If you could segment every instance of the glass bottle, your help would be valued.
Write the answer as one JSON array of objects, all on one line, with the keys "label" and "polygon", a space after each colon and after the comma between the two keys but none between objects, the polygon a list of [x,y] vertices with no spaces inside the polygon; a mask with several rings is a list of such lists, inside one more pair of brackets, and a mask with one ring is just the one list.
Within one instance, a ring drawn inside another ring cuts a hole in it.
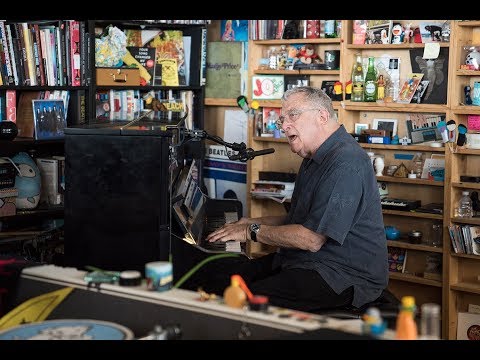
[{"label": "glass bottle", "polygon": [[404,296],[401,300],[400,312],[397,317],[396,324],[396,339],[403,340],[413,340],[417,339],[418,331],[416,323],[414,318],[416,309],[415,300],[414,296]]},{"label": "glass bottle", "polygon": [[440,305],[433,303],[426,303],[421,306],[421,312],[420,331],[422,340],[438,340],[441,338],[440,323]]},{"label": "glass bottle", "polygon": [[459,201],[457,211],[457,216],[465,218],[474,216],[473,215],[473,211],[472,202],[469,195],[469,191],[462,191],[462,196]]},{"label": "glass bottle", "polygon": [[337,37],[336,28],[336,20],[325,20],[325,25],[324,29],[325,33],[325,38],[335,38]]},{"label": "glass bottle", "polygon": [[369,61],[367,71],[365,78],[364,91],[364,102],[375,102],[377,98],[377,80],[375,67],[374,62],[375,57],[369,57]]},{"label": "glass bottle", "polygon": [[364,97],[364,76],[362,62],[362,58],[360,54],[357,54],[356,62],[353,67],[352,74],[352,87],[351,102],[362,102]]},{"label": "glass bottle", "polygon": [[416,153],[413,159],[412,158],[413,166],[412,170],[415,173],[417,178],[421,178],[423,170],[424,163],[424,159],[423,153]]}]

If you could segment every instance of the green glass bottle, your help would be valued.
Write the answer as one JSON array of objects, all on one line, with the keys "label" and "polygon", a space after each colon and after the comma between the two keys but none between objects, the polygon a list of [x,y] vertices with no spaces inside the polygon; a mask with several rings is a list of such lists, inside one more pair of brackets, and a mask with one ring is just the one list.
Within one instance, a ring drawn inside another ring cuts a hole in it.
[{"label": "green glass bottle", "polygon": [[356,62],[353,66],[351,81],[352,79],[352,87],[351,102],[363,102],[364,98],[364,76],[362,62],[362,58],[360,54],[357,54]]},{"label": "green glass bottle", "polygon": [[368,69],[365,77],[364,94],[364,102],[375,102],[377,99],[377,79],[376,72],[374,64],[374,57],[369,57]]}]

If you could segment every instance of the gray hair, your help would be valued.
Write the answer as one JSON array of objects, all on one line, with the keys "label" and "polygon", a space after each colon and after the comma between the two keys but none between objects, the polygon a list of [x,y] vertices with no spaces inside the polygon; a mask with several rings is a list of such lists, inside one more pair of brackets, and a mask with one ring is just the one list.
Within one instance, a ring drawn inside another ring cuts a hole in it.
[{"label": "gray hair", "polygon": [[302,94],[304,99],[311,104],[314,108],[324,109],[329,113],[330,119],[336,122],[337,118],[336,114],[334,110],[332,102],[329,96],[322,90],[318,88],[307,86],[303,86],[301,87],[297,87],[287,90],[284,94],[282,98],[282,102],[286,101],[290,97],[295,94]]}]

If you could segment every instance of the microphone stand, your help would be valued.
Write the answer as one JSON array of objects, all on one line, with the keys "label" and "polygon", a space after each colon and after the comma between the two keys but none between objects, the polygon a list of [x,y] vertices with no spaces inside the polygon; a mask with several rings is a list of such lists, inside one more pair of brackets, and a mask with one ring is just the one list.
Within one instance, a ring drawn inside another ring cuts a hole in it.
[{"label": "microphone stand", "polygon": [[252,148],[248,148],[244,142],[238,143],[230,143],[225,141],[218,136],[214,136],[209,134],[204,130],[185,130],[185,136],[189,137],[193,141],[199,141],[205,139],[210,140],[214,142],[224,146],[238,152],[237,154],[231,155],[227,153],[227,157],[231,160],[238,160],[244,162],[253,159],[254,155],[253,156],[254,151]]}]

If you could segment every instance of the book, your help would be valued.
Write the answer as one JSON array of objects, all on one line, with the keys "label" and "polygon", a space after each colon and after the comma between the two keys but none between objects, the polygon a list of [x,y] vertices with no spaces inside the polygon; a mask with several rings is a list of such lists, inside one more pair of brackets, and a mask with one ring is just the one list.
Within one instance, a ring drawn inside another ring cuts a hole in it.
[{"label": "book", "polygon": [[156,49],[156,62],[162,64],[162,77],[167,73],[170,78],[164,81],[172,81],[173,78],[170,69],[165,69],[165,66],[173,66],[175,63],[178,80],[178,84],[170,86],[186,85],[185,72],[185,58],[183,42],[183,32],[180,30],[165,30],[154,36],[152,40],[148,43],[148,47],[152,47]]},{"label": "book", "polygon": [[353,27],[352,44],[365,44],[366,38],[367,24],[367,20],[353,20]]},{"label": "book", "polygon": [[480,331],[479,333],[480,325],[480,314],[465,312],[458,312],[457,331],[457,340],[480,340]]},{"label": "book", "polygon": [[35,140],[60,139],[64,137],[64,129],[66,125],[64,106],[63,100],[49,100],[43,99],[41,100],[32,100],[33,106],[33,113],[35,128]]},{"label": "book", "polygon": [[[156,48],[147,47],[129,46],[127,50],[133,59],[126,65],[130,66],[135,65],[139,68],[140,72],[140,85],[154,85],[154,81],[156,68]],[[123,60],[125,63],[125,56]]]},{"label": "book", "polygon": [[392,272],[398,272],[403,273],[405,270],[405,266],[407,258],[407,250],[403,248],[393,247],[388,247],[388,263],[389,271]]},{"label": "book", "polygon": [[244,42],[209,42],[207,46],[206,80],[205,93],[206,98],[228,98],[235,99],[242,94],[242,77]]},{"label": "book", "polygon": [[397,101],[399,103],[410,103],[414,95],[416,90],[422,79],[424,74],[422,73],[410,73],[407,78],[402,85],[402,86],[399,93],[399,97]]}]

